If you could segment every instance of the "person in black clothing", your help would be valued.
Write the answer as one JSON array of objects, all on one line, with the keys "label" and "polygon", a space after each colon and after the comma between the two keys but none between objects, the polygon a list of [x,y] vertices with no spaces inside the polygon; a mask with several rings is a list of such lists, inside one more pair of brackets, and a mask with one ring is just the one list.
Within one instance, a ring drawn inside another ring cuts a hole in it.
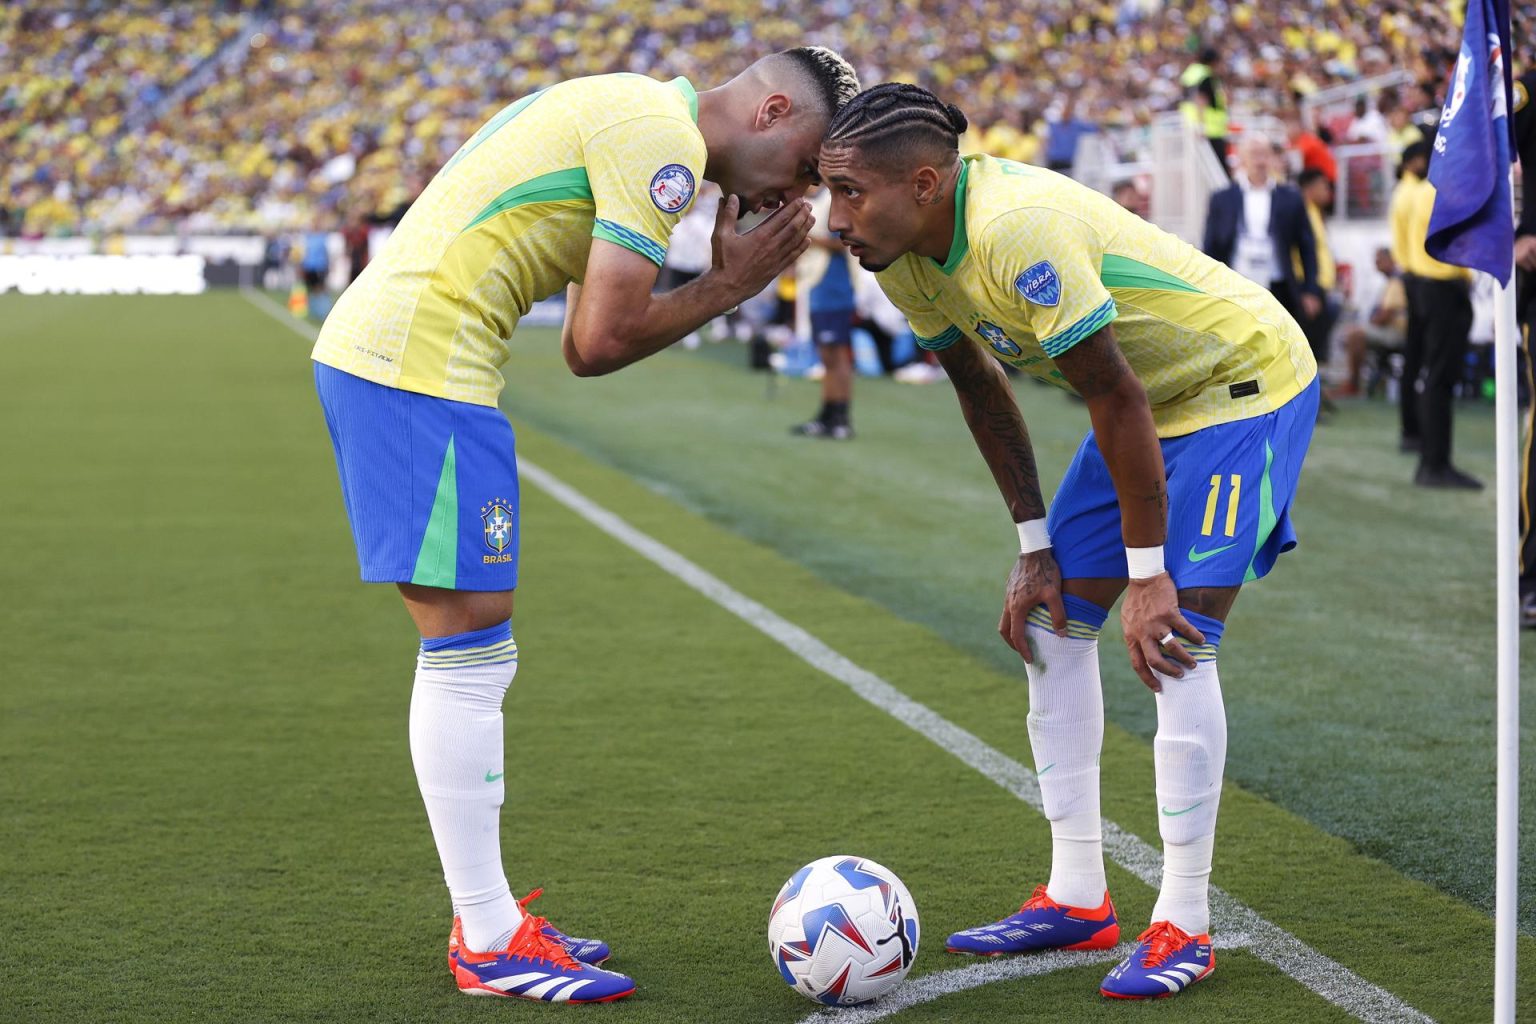
[{"label": "person in black clothing", "polygon": [[[1317,210],[1318,218],[1314,224],[1309,212],[1308,223],[1313,229],[1315,245],[1314,252],[1319,268],[1317,280],[1322,300],[1322,308],[1317,315],[1298,318],[1319,366],[1328,364],[1330,357],[1330,340],[1340,314],[1340,302],[1332,290],[1336,284],[1336,273],[1323,219],[1334,204],[1334,188],[1324,171],[1313,168],[1303,170],[1297,179],[1297,186],[1307,207]],[[1331,411],[1331,403],[1325,394],[1323,406],[1326,411]],[[1326,275],[1321,271],[1326,260],[1329,268]]]},{"label": "person in black clothing", "polygon": [[1219,81],[1220,54],[1214,47],[1206,47],[1200,52],[1197,62],[1187,67],[1179,81],[1185,96],[1180,108],[1186,120],[1204,136],[1216,156],[1218,165],[1227,177],[1232,177],[1227,161],[1228,139],[1228,112],[1223,89]]},{"label": "person in black clothing", "polygon": [[[1400,428],[1399,449],[1404,452],[1417,453],[1422,445],[1417,384],[1423,368],[1425,313],[1419,295],[1419,277],[1408,267],[1408,251],[1394,251],[1394,258],[1400,261],[1401,277],[1407,302],[1407,320],[1401,372],[1402,389],[1399,400]],[[1418,141],[1407,146],[1402,155],[1398,173],[1399,183],[1396,188],[1411,193],[1413,186],[1427,175],[1430,142]],[[1406,230],[1408,200],[1395,192],[1388,215],[1394,224],[1394,239],[1399,238],[1397,231]]]},{"label": "person in black clothing", "polygon": [[[1297,321],[1315,320],[1323,311],[1323,297],[1317,281],[1317,246],[1300,191],[1289,185],[1272,180],[1273,149],[1268,140],[1255,133],[1245,135],[1238,147],[1239,169],[1231,185],[1211,194],[1203,241],[1203,252],[1271,291]],[[1298,277],[1295,264],[1299,258],[1302,273]]]},{"label": "person in black clothing", "polygon": [[1536,406],[1536,393],[1532,387],[1531,328],[1536,319],[1536,106],[1530,101],[1536,89],[1536,68],[1526,71],[1515,80],[1512,112],[1517,154],[1523,167],[1521,217],[1516,229],[1515,247],[1517,314],[1522,330],[1523,345],[1522,360],[1527,404],[1524,442],[1521,453],[1519,581],[1522,627],[1536,629],[1536,531],[1533,527],[1533,515],[1536,511],[1536,477],[1532,463],[1532,413]]}]

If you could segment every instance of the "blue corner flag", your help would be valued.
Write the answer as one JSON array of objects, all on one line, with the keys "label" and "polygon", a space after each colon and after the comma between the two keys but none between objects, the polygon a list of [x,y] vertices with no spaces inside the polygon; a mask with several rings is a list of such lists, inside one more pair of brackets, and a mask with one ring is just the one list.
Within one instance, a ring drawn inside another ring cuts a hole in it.
[{"label": "blue corner flag", "polygon": [[1508,182],[1513,150],[1509,113],[1512,103],[1509,0],[1467,0],[1464,36],[1453,80],[1434,143],[1428,178],[1437,190],[1426,241],[1426,252],[1443,262],[1485,271],[1507,287],[1511,273],[1514,236],[1512,199]]}]

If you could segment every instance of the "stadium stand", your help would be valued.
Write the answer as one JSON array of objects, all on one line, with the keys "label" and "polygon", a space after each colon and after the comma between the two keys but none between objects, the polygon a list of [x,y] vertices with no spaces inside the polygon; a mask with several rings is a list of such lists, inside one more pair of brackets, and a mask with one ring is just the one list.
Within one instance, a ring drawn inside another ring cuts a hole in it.
[{"label": "stadium stand", "polygon": [[[1391,72],[1408,84],[1388,103],[1421,110],[1442,90],[1459,32],[1440,9],[1398,0],[1308,0],[1299,4],[1113,2],[949,0],[910,5],[883,0],[832,0],[816,5],[728,0],[692,5],[617,0],[588,6],[551,0],[512,4],[471,0],[429,7],[397,0],[124,4],[43,0],[0,9],[0,145],[9,157],[0,186],[0,232],[21,237],[171,232],[268,232],[300,229],[327,218],[381,216],[400,207],[475,128],[509,99],[567,77],[620,70],[714,83],[762,53],[812,40],[836,47],[855,60],[865,81],[913,80],[946,95],[973,115],[966,148],[1044,163],[1049,126],[1071,94],[1078,122],[1130,131],[1178,105],[1180,73],[1203,43],[1216,41],[1222,50],[1221,74],[1235,118],[1279,115],[1299,98]],[[1517,3],[1517,25],[1536,4]]]}]

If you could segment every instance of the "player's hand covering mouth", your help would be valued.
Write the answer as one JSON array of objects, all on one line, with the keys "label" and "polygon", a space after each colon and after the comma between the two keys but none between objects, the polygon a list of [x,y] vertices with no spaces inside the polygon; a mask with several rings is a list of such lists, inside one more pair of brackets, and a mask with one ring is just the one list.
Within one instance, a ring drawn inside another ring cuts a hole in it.
[{"label": "player's hand covering mouth", "polygon": [[746,213],[754,214],[773,211],[784,205],[784,200],[782,194],[769,196],[765,195],[755,201],[743,196],[740,197],[742,208]]}]

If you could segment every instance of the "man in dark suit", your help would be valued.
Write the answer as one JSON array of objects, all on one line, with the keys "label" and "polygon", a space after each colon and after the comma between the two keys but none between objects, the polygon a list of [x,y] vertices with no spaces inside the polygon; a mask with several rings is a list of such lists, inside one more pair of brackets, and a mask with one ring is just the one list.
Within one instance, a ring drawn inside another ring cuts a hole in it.
[{"label": "man in dark suit", "polygon": [[[1323,309],[1322,293],[1318,285],[1316,241],[1299,190],[1274,180],[1275,155],[1269,141],[1256,133],[1245,134],[1238,146],[1238,172],[1230,186],[1211,194],[1204,236],[1204,252],[1268,289],[1299,322],[1316,318]],[[1299,279],[1295,269],[1298,261],[1302,269]]]}]

